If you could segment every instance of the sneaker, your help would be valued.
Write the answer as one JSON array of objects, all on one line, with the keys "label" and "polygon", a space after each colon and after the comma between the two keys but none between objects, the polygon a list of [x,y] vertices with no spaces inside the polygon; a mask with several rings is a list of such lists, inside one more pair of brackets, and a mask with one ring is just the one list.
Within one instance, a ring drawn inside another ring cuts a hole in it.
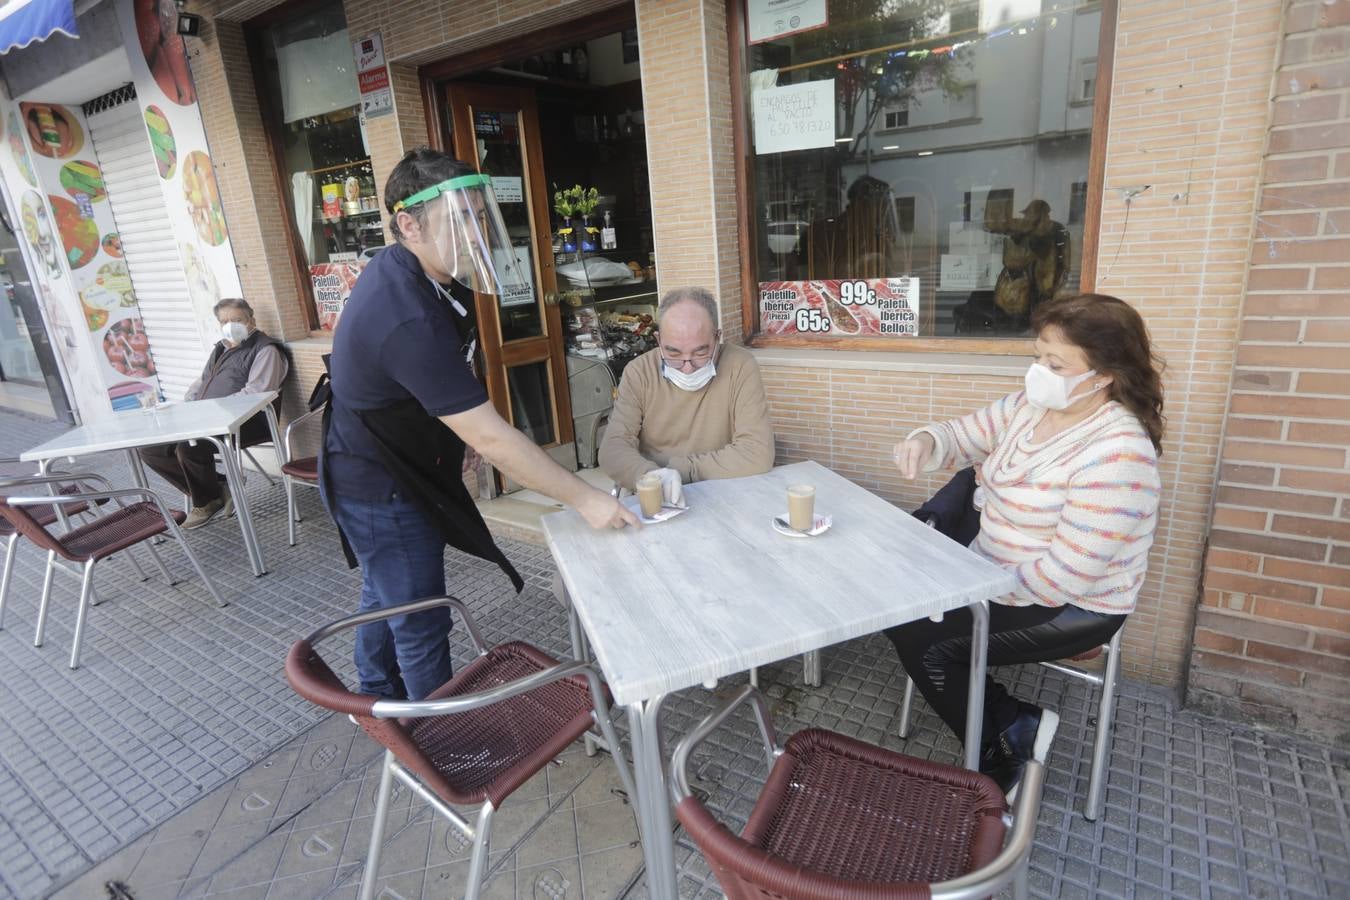
[{"label": "sneaker", "polygon": [[1024,702],[1019,704],[1019,714],[1012,724],[1007,727],[982,754],[980,771],[994,779],[1007,796],[1010,803],[1015,800],[1016,791],[1027,762],[1034,759],[1044,764],[1058,726],[1059,716],[1054,712]]},{"label": "sneaker", "polygon": [[194,529],[202,526],[219,512],[223,508],[224,502],[221,498],[209,502],[199,507],[193,507],[182,524],[183,529]]},{"label": "sneaker", "polygon": [[223,505],[220,511],[222,518],[227,518],[234,514],[235,509],[231,493],[227,485],[222,482],[221,487]]}]

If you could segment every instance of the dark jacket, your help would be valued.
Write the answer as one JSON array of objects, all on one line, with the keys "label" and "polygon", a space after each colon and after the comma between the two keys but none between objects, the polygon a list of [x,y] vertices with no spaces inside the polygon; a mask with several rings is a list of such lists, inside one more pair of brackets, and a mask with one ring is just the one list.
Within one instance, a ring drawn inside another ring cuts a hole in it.
[{"label": "dark jacket", "polygon": [[[524,586],[523,578],[497,547],[487,526],[462,480],[462,465],[465,448],[463,440],[437,418],[429,415],[415,399],[410,398],[381,409],[359,411],[360,418],[377,445],[385,467],[394,478],[402,494],[412,501],[440,531],[447,544],[465,553],[497,564],[520,592]],[[357,561],[343,535],[342,544],[350,567],[356,567]],[[330,405],[324,417],[326,429],[331,409]],[[325,483],[325,493],[332,497],[331,488]]]},{"label": "dark jacket", "polygon": [[974,492],[977,485],[973,466],[960,471],[945,485],[918,509],[912,515],[926,522],[931,520],[937,530],[968,547],[980,530],[981,513],[973,505]]},{"label": "dark jacket", "polygon": [[233,348],[227,347],[223,341],[218,341],[213,348],[200,377],[201,386],[195,399],[201,400],[226,397],[238,393],[246,386],[254,359],[263,347],[274,346],[280,352],[285,353],[282,343],[256,328],[241,344]]}]

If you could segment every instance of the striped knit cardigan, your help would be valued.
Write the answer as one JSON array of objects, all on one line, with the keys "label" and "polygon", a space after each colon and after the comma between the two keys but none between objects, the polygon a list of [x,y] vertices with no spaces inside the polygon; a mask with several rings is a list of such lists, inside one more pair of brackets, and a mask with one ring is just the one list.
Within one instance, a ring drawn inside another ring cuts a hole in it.
[{"label": "striped knit cardigan", "polygon": [[924,471],[978,464],[985,497],[980,532],[971,549],[1018,574],[1019,588],[997,600],[1004,604],[1058,606],[1071,603],[1096,612],[1115,614],[1132,613],[1144,576],[1156,526],[1160,486],[1156,453],[1145,429],[1131,411],[1111,400],[1090,417],[1040,445],[1031,443],[1032,430],[1044,414],[1017,392],[965,417],[917,430],[932,435],[936,448]]}]

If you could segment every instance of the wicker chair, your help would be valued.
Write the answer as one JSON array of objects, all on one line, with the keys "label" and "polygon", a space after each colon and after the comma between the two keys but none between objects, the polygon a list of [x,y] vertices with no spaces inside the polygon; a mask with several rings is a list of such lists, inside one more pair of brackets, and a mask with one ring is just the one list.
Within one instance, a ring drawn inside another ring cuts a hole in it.
[{"label": "wicker chair", "polygon": [[[488,649],[463,603],[446,595],[352,616],[324,627],[292,646],[286,661],[286,677],[296,693],[319,706],[354,717],[367,734],[386,748],[377,797],[374,825],[359,897],[369,900],[374,894],[392,779],[397,778],[474,842],[464,897],[478,898],[486,866],[493,815],[503,801],[597,723],[609,747],[619,748],[610,718],[607,693],[593,667],[574,660],[558,662],[529,644],[512,641]],[[394,701],[349,691],[313,648],[323,639],[364,624],[431,609],[446,605],[458,611],[478,655],[476,659],[423,701]],[[637,795],[627,766],[616,751],[614,761],[630,799]],[[473,825],[452,807],[481,804]]]},{"label": "wicker chair", "polygon": [[[27,497],[0,497],[0,515],[19,533],[49,553],[35,632],[34,645],[40,647],[43,643],[54,574],[57,570],[81,576],[81,591],[69,665],[72,670],[78,667],[84,628],[93,596],[93,574],[96,563],[143,542],[168,585],[175,584],[149,539],[167,532],[176,540],[208,591],[219,606],[227,605],[217,592],[183,537],[179,525],[186,515],[180,511],[169,511],[157,494],[146,488],[123,489]],[[56,536],[29,511],[58,507],[70,509],[88,505],[101,500],[113,500],[120,508]],[[101,477],[90,473],[22,478],[23,486],[34,487],[70,482],[105,481]],[[68,568],[65,564],[80,564],[81,572]]]},{"label": "wicker chair", "polygon": [[314,457],[295,458],[292,437],[294,431],[297,427],[323,413],[323,409],[319,408],[308,412],[289,422],[285,428],[283,442],[284,455],[281,468],[287,502],[288,540],[290,546],[296,546],[296,524],[301,520],[296,506],[294,491],[296,484],[306,485],[315,488],[319,487],[318,459]]},{"label": "wicker chair", "polygon": [[[873,900],[928,897],[951,899],[988,896],[1011,883],[1018,898],[1026,895],[1026,877],[1045,773],[1040,761],[1028,763],[1010,827],[1003,796],[991,778],[956,767],[909,757],[829,731],[809,728],[796,734],[779,749],[761,694],[747,685],[678,744],[671,765],[677,817],[710,864],[729,900],[794,897],[800,900]],[[740,704],[748,700],[756,713],[771,771],[741,836],[731,833],[693,794],[687,777],[691,754]]]},{"label": "wicker chair", "polygon": [[[13,572],[20,534],[7,519],[0,518],[0,541],[3,541],[5,554],[3,568],[0,572],[0,629],[3,629],[4,611]],[[49,527],[62,521],[90,512],[92,508],[84,502],[64,508],[51,505],[32,507],[27,511],[42,527]],[[4,495],[17,487],[23,487],[30,476],[7,472],[0,472],[0,495]],[[64,494],[76,493],[82,487],[77,484],[54,484],[52,489]],[[0,467],[19,463],[17,459],[0,458]],[[129,557],[139,573],[143,575],[133,558]],[[106,479],[94,479],[107,485]],[[108,501],[97,501],[96,506]]]}]

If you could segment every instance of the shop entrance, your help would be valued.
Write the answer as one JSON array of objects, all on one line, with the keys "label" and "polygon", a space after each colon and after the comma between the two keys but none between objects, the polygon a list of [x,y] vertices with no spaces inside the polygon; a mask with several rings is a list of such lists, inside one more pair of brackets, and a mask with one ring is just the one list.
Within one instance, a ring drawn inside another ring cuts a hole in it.
[{"label": "shop entrance", "polygon": [[[424,71],[434,107],[428,109],[439,146],[491,177],[518,259],[531,274],[532,292],[516,296],[476,298],[483,380],[498,411],[570,470],[593,468],[623,366],[655,345],[656,275],[636,35],[611,15],[608,22],[583,24],[573,33],[596,36],[559,47],[527,37],[498,52],[480,50],[472,60],[451,60]],[[509,491],[516,487],[497,473],[492,490]],[[428,73],[449,71],[454,76],[438,79]],[[531,47],[530,56],[518,57],[522,47]]]}]

